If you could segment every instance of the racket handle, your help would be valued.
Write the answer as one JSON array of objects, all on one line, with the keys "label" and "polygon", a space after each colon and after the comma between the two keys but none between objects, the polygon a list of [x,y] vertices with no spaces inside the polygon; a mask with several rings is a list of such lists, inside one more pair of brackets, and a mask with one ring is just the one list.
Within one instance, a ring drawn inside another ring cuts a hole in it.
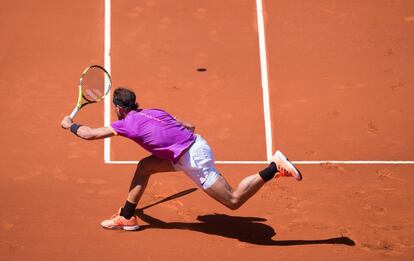
[{"label": "racket handle", "polygon": [[75,108],[69,116],[72,120],[76,115],[78,113],[79,109],[80,108],[76,107]]}]

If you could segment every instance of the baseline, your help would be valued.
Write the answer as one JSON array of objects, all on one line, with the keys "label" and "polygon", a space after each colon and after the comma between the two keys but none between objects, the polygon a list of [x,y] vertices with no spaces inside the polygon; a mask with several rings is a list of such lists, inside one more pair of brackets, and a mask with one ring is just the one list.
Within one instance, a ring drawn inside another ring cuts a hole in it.
[{"label": "baseline", "polygon": [[[361,160],[351,161],[324,160],[320,161],[292,161],[292,163],[299,165],[319,165],[328,164],[349,165],[409,165],[414,164],[414,161],[365,161]],[[267,164],[270,162],[264,161],[215,161],[216,164],[230,165],[233,164],[247,165],[262,164]],[[138,164],[140,161],[109,161],[108,164]]]}]

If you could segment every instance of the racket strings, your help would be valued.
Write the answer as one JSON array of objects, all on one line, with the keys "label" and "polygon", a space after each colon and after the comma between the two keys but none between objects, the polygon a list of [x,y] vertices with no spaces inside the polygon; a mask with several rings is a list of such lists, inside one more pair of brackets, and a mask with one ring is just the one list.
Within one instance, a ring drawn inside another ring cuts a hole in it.
[{"label": "racket strings", "polygon": [[108,80],[109,76],[101,69],[97,67],[92,67],[83,76],[81,85],[82,89],[82,94],[85,99],[92,102],[97,101],[101,99],[105,96],[107,90],[109,90],[109,86],[107,86],[110,81]]},{"label": "racket strings", "polygon": [[96,89],[85,89],[83,92],[84,95],[86,99],[91,100],[98,100],[104,96],[104,92],[102,90]]}]

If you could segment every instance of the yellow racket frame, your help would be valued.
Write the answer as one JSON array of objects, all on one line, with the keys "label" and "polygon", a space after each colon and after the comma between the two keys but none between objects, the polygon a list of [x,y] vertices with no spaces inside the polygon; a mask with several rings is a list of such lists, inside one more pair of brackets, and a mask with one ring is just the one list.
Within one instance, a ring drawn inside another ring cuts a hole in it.
[{"label": "yellow racket frame", "polygon": [[[78,91],[79,91],[77,103],[74,109],[70,115],[69,117],[72,119],[74,118],[81,108],[88,104],[93,103],[99,102],[101,100],[109,93],[112,83],[112,79],[110,75],[107,70],[103,67],[99,65],[90,65],[83,71],[79,82]],[[85,97],[82,92],[82,88],[83,80],[85,76],[91,68],[97,68],[103,71],[107,77],[105,77],[105,83],[104,81],[105,87],[105,92],[103,96],[95,100],[90,100]],[[87,102],[82,103],[82,99],[83,99]]]}]

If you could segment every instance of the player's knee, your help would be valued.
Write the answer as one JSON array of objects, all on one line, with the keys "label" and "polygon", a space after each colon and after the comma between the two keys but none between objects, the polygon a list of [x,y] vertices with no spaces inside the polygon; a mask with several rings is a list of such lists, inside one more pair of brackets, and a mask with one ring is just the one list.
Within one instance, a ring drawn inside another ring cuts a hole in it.
[{"label": "player's knee", "polygon": [[235,204],[230,204],[226,206],[231,210],[234,210],[232,211],[239,209],[237,208],[241,207]]},{"label": "player's knee", "polygon": [[141,160],[140,160],[137,167],[136,172],[137,175],[141,175],[143,176],[151,174],[151,168],[150,159],[146,158],[145,158]]},{"label": "player's knee", "polygon": [[232,210],[236,210],[240,208],[241,204],[240,200],[236,197],[233,197],[227,205],[228,208]]}]

